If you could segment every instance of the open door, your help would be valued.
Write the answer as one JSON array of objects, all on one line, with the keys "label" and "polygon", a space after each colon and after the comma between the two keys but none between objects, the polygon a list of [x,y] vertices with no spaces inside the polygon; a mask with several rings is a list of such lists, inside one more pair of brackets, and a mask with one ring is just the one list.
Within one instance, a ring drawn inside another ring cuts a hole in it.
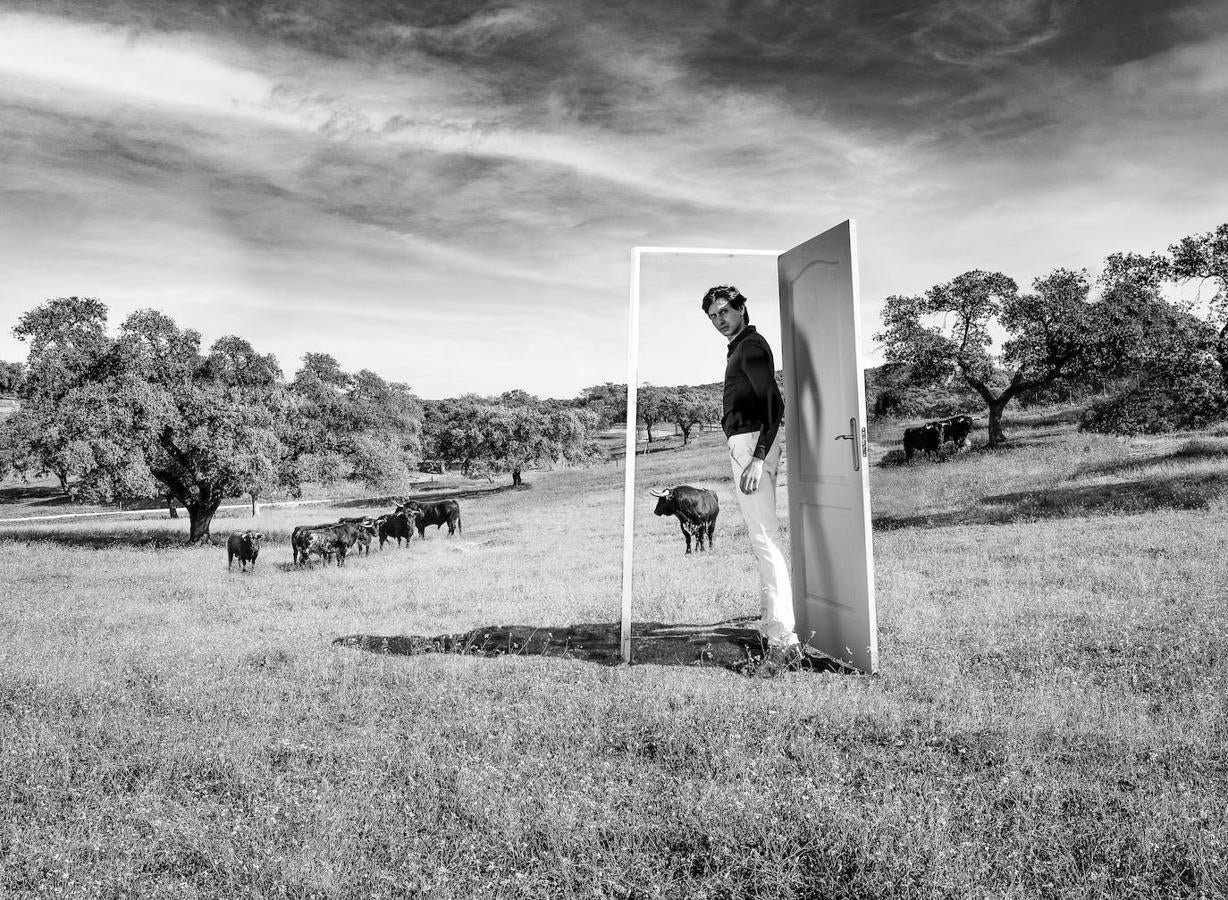
[{"label": "open door", "polygon": [[778,262],[783,368],[786,400],[785,419],[790,532],[796,632],[803,642],[866,673],[878,671],[878,657],[866,444],[864,380],[861,363],[855,226],[848,220],[781,255]]}]

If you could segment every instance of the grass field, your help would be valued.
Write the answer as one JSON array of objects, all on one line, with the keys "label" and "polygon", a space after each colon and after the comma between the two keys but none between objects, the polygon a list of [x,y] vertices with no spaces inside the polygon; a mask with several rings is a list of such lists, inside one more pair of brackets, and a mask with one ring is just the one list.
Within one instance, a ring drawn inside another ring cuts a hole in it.
[{"label": "grass field", "polygon": [[[528,489],[461,484],[464,532],[350,559],[344,568],[293,569],[286,537],[293,524],[349,514],[350,510],[267,510],[257,521],[268,537],[254,574],[227,571],[223,547],[174,547],[187,522],[158,518],[0,525],[0,896],[98,897],[849,897],[1223,897],[1228,885],[1228,436],[1206,433],[1127,442],[1079,434],[1060,410],[1007,422],[1011,448],[904,466],[890,463],[903,423],[880,424],[872,435],[872,493],[882,674],[871,678],[793,672],[753,679],[712,666],[613,666],[535,656],[387,655],[332,646],[333,637],[359,633],[434,635],[506,623],[550,626],[618,619],[623,473],[618,464],[527,475]],[[686,450],[639,457],[635,619],[704,623],[754,613],[755,580],[718,435],[705,434]],[[648,486],[680,483],[715,487],[723,505],[714,553],[685,557],[676,524],[653,516]],[[253,523],[238,516],[216,520],[215,535]]]}]

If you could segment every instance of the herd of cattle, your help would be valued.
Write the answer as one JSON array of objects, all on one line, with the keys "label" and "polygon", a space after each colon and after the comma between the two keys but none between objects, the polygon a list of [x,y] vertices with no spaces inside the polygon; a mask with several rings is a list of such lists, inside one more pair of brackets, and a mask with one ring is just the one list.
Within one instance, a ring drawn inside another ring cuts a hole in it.
[{"label": "herd of cattle", "polygon": [[[393,512],[375,516],[344,517],[335,522],[295,526],[290,539],[294,566],[310,565],[313,557],[343,566],[348,553],[356,547],[358,555],[369,554],[372,540],[377,539],[381,550],[387,541],[395,539],[399,548],[405,542],[406,547],[416,529],[420,538],[425,538],[425,530],[429,525],[447,526],[449,537],[462,531],[459,502],[448,499],[430,503],[407,500],[398,505]],[[241,571],[246,571],[248,563],[254,568],[264,536],[261,532],[249,530],[230,534],[227,543],[228,569],[232,568],[235,558],[239,559]]]},{"label": "herd of cattle", "polygon": [[973,416],[966,415],[958,415],[945,419],[932,421],[920,426],[905,428],[903,435],[903,445],[906,461],[911,461],[915,451],[920,451],[927,457],[932,454],[940,457],[945,444],[953,443],[958,450],[962,450],[966,445],[974,424]]},{"label": "herd of cattle", "polygon": [[[313,555],[342,567],[348,553],[356,546],[358,554],[369,554],[371,541],[377,538],[381,549],[387,541],[408,542],[415,530],[424,539],[426,527],[447,525],[450,536],[461,530],[459,503],[453,499],[430,503],[405,501],[392,512],[372,518],[368,516],[342,518],[338,522],[294,527],[290,537],[295,566],[310,565]],[[719,511],[719,500],[713,491],[688,485],[650,491],[657,500],[654,514],[677,517],[686,545],[685,554],[691,554],[693,537],[698,551],[712,549],[715,524]],[[904,429],[903,442],[906,462],[911,460],[915,451],[940,456],[947,442],[962,451],[974,426],[974,418],[965,414]],[[238,557],[242,571],[249,563],[254,567],[263,533],[254,531],[230,534],[228,541],[228,569]]]}]

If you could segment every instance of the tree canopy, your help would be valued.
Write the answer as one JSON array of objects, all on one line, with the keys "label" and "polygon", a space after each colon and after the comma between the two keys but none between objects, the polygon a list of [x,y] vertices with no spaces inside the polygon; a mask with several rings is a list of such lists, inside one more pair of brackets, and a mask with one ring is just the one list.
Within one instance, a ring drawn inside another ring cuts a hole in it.
[{"label": "tree canopy", "polygon": [[138,310],[125,319],[114,338],[107,336],[107,307],[95,298],[68,297],[49,300],[22,316],[13,334],[30,345],[28,372],[21,394],[21,406],[5,426],[16,469],[54,473],[67,493],[87,500],[108,502],[168,494],[188,508],[190,544],[208,540],[211,520],[223,499],[247,494],[256,499],[279,487],[297,491],[304,480],[331,481],[344,478],[375,485],[407,477],[420,441],[418,404],[404,385],[389,384],[367,370],[348,376],[327,354],[310,354],[294,383],[287,386],[274,356],[258,353],[245,338],[222,336],[203,354],[198,331],[181,328],[168,316],[153,309]]},{"label": "tree canopy", "polygon": [[[884,330],[874,337],[885,344],[887,362],[908,364],[913,377],[922,384],[939,385],[956,378],[981,397],[988,410],[988,440],[991,447],[1003,441],[1002,413],[1012,400],[1063,378],[1077,378],[1086,364],[1088,345],[1094,334],[1087,272],[1058,269],[1033,281],[1033,292],[1021,294],[1014,280],[1001,273],[971,270],[916,297],[892,296],[886,299],[883,314]],[[992,352],[995,331],[1007,335],[999,355]]]},{"label": "tree canopy", "polygon": [[485,398],[470,394],[459,398],[426,402],[425,426],[428,455],[459,467],[465,476],[488,475],[495,472],[511,474],[513,486],[522,484],[522,471],[530,466],[563,462],[580,462],[600,455],[593,437],[600,423],[600,415],[588,409],[571,407],[559,401],[544,401],[520,391],[513,391],[496,398]]}]

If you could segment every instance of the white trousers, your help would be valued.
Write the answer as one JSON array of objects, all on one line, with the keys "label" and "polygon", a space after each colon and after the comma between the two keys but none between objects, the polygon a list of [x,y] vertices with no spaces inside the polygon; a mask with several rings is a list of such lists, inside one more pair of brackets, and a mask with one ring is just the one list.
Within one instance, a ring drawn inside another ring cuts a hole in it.
[{"label": "white trousers", "polygon": [[740,488],[741,475],[752,459],[758,439],[758,432],[731,436],[727,439],[733,475],[733,489],[748,530],[751,545],[759,570],[761,616],[759,630],[772,647],[787,647],[797,642],[789,566],[779,547],[780,538],[776,510],[776,491],[781,445],[779,440],[775,441],[763,463],[763,475],[755,492],[747,495]]}]

